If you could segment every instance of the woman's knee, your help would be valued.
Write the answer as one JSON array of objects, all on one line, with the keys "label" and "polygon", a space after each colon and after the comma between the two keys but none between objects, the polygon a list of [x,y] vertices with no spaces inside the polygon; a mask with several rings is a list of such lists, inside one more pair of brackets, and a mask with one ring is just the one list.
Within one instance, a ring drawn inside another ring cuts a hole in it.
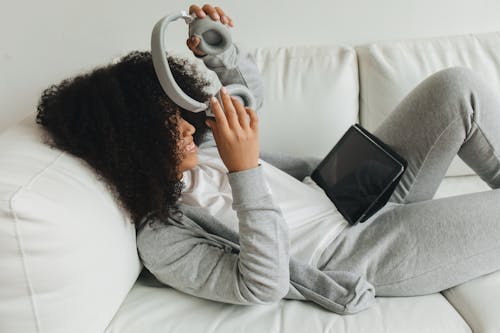
[{"label": "woman's knee", "polygon": [[478,74],[469,68],[463,67],[451,67],[439,71],[431,75],[429,79],[436,93],[441,94],[450,98],[457,97],[462,97],[470,95],[478,86],[481,79]]},{"label": "woman's knee", "polygon": [[463,117],[469,118],[476,112],[477,100],[480,96],[482,87],[481,77],[471,69],[463,67],[452,67],[438,71],[430,76],[427,81],[427,88],[435,101],[439,104],[447,105],[446,109],[452,112],[457,112]]}]

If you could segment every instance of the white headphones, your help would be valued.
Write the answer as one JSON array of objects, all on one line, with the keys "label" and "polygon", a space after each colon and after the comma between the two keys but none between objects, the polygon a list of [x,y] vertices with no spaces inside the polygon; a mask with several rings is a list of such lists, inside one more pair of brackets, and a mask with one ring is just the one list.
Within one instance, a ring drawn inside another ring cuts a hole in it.
[{"label": "white headphones", "polygon": [[[210,107],[209,101],[201,102],[194,99],[183,92],[177,84],[171,72],[167,59],[168,55],[165,48],[165,42],[164,33],[169,23],[181,18],[189,25],[189,37],[194,35],[200,38],[201,41],[198,47],[204,53],[210,55],[215,55],[224,51],[231,46],[232,42],[231,36],[227,27],[218,21],[214,21],[208,16],[202,19],[198,18],[194,15],[189,15],[184,11],[170,14],[164,17],[157,22],[153,29],[151,39],[151,51],[153,63],[158,79],[163,89],[169,98],[181,108],[194,112],[206,111],[207,116],[214,116]],[[239,99],[245,107],[255,109],[256,101],[250,90],[245,86],[238,84],[232,84],[225,87],[229,94]],[[220,101],[219,92],[216,96]]]}]

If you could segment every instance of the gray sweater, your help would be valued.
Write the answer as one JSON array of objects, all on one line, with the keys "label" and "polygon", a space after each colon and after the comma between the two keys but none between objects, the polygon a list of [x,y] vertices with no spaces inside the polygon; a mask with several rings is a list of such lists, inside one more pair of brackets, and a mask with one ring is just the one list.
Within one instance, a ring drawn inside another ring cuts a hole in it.
[{"label": "gray sweater", "polygon": [[[227,174],[233,195],[233,209],[237,212],[239,223],[239,234],[230,230],[203,208],[180,205],[181,216],[151,223],[139,223],[137,231],[137,243],[139,254],[147,271],[158,281],[188,294],[217,301],[236,304],[262,304],[275,302],[283,298],[310,300],[331,311],[341,314],[355,313],[372,305],[375,297],[375,291],[372,285],[363,278],[355,277],[347,272],[321,271],[317,268],[300,262],[290,257],[288,228],[280,209],[274,202],[263,175],[262,166],[253,169]],[[263,98],[263,85],[256,66],[249,54],[234,45],[219,56],[207,56],[202,58],[208,68],[216,72],[223,85],[234,83],[244,84],[252,90],[260,108]],[[261,158],[265,160],[300,180],[310,173],[319,160],[295,158],[281,154],[261,153]],[[200,147],[215,145],[213,137],[209,134]]]}]

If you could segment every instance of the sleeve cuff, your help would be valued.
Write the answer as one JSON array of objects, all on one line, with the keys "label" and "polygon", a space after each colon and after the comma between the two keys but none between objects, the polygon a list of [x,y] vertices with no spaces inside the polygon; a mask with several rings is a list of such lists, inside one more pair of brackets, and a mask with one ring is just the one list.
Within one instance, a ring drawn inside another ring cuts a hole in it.
[{"label": "sleeve cuff", "polygon": [[242,171],[228,173],[228,178],[233,194],[233,204],[240,204],[258,200],[270,195],[271,193],[270,189],[264,178],[263,168],[260,164],[257,167]]}]

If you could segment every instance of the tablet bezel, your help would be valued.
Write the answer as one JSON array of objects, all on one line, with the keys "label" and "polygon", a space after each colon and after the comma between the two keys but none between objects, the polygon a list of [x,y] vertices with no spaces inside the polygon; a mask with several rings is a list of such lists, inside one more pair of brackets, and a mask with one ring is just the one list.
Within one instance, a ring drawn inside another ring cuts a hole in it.
[{"label": "tablet bezel", "polygon": [[[354,124],[347,130],[341,138],[315,169],[311,175],[311,178],[323,189],[325,193],[335,205],[338,210],[351,225],[361,222],[369,218],[368,214],[373,215],[376,211],[371,211],[373,207],[377,204],[386,193],[389,188],[400,178],[406,169],[407,163],[403,158],[387,147],[381,142],[371,137],[372,134],[358,124]],[[330,161],[349,135],[354,131],[361,135],[375,146],[388,157],[395,162],[395,167],[399,166],[399,170],[395,168],[395,175],[386,185],[380,193],[366,209],[357,217],[350,217],[330,193],[327,189],[329,188],[328,183],[321,176],[321,171],[325,164],[326,164]]]}]

